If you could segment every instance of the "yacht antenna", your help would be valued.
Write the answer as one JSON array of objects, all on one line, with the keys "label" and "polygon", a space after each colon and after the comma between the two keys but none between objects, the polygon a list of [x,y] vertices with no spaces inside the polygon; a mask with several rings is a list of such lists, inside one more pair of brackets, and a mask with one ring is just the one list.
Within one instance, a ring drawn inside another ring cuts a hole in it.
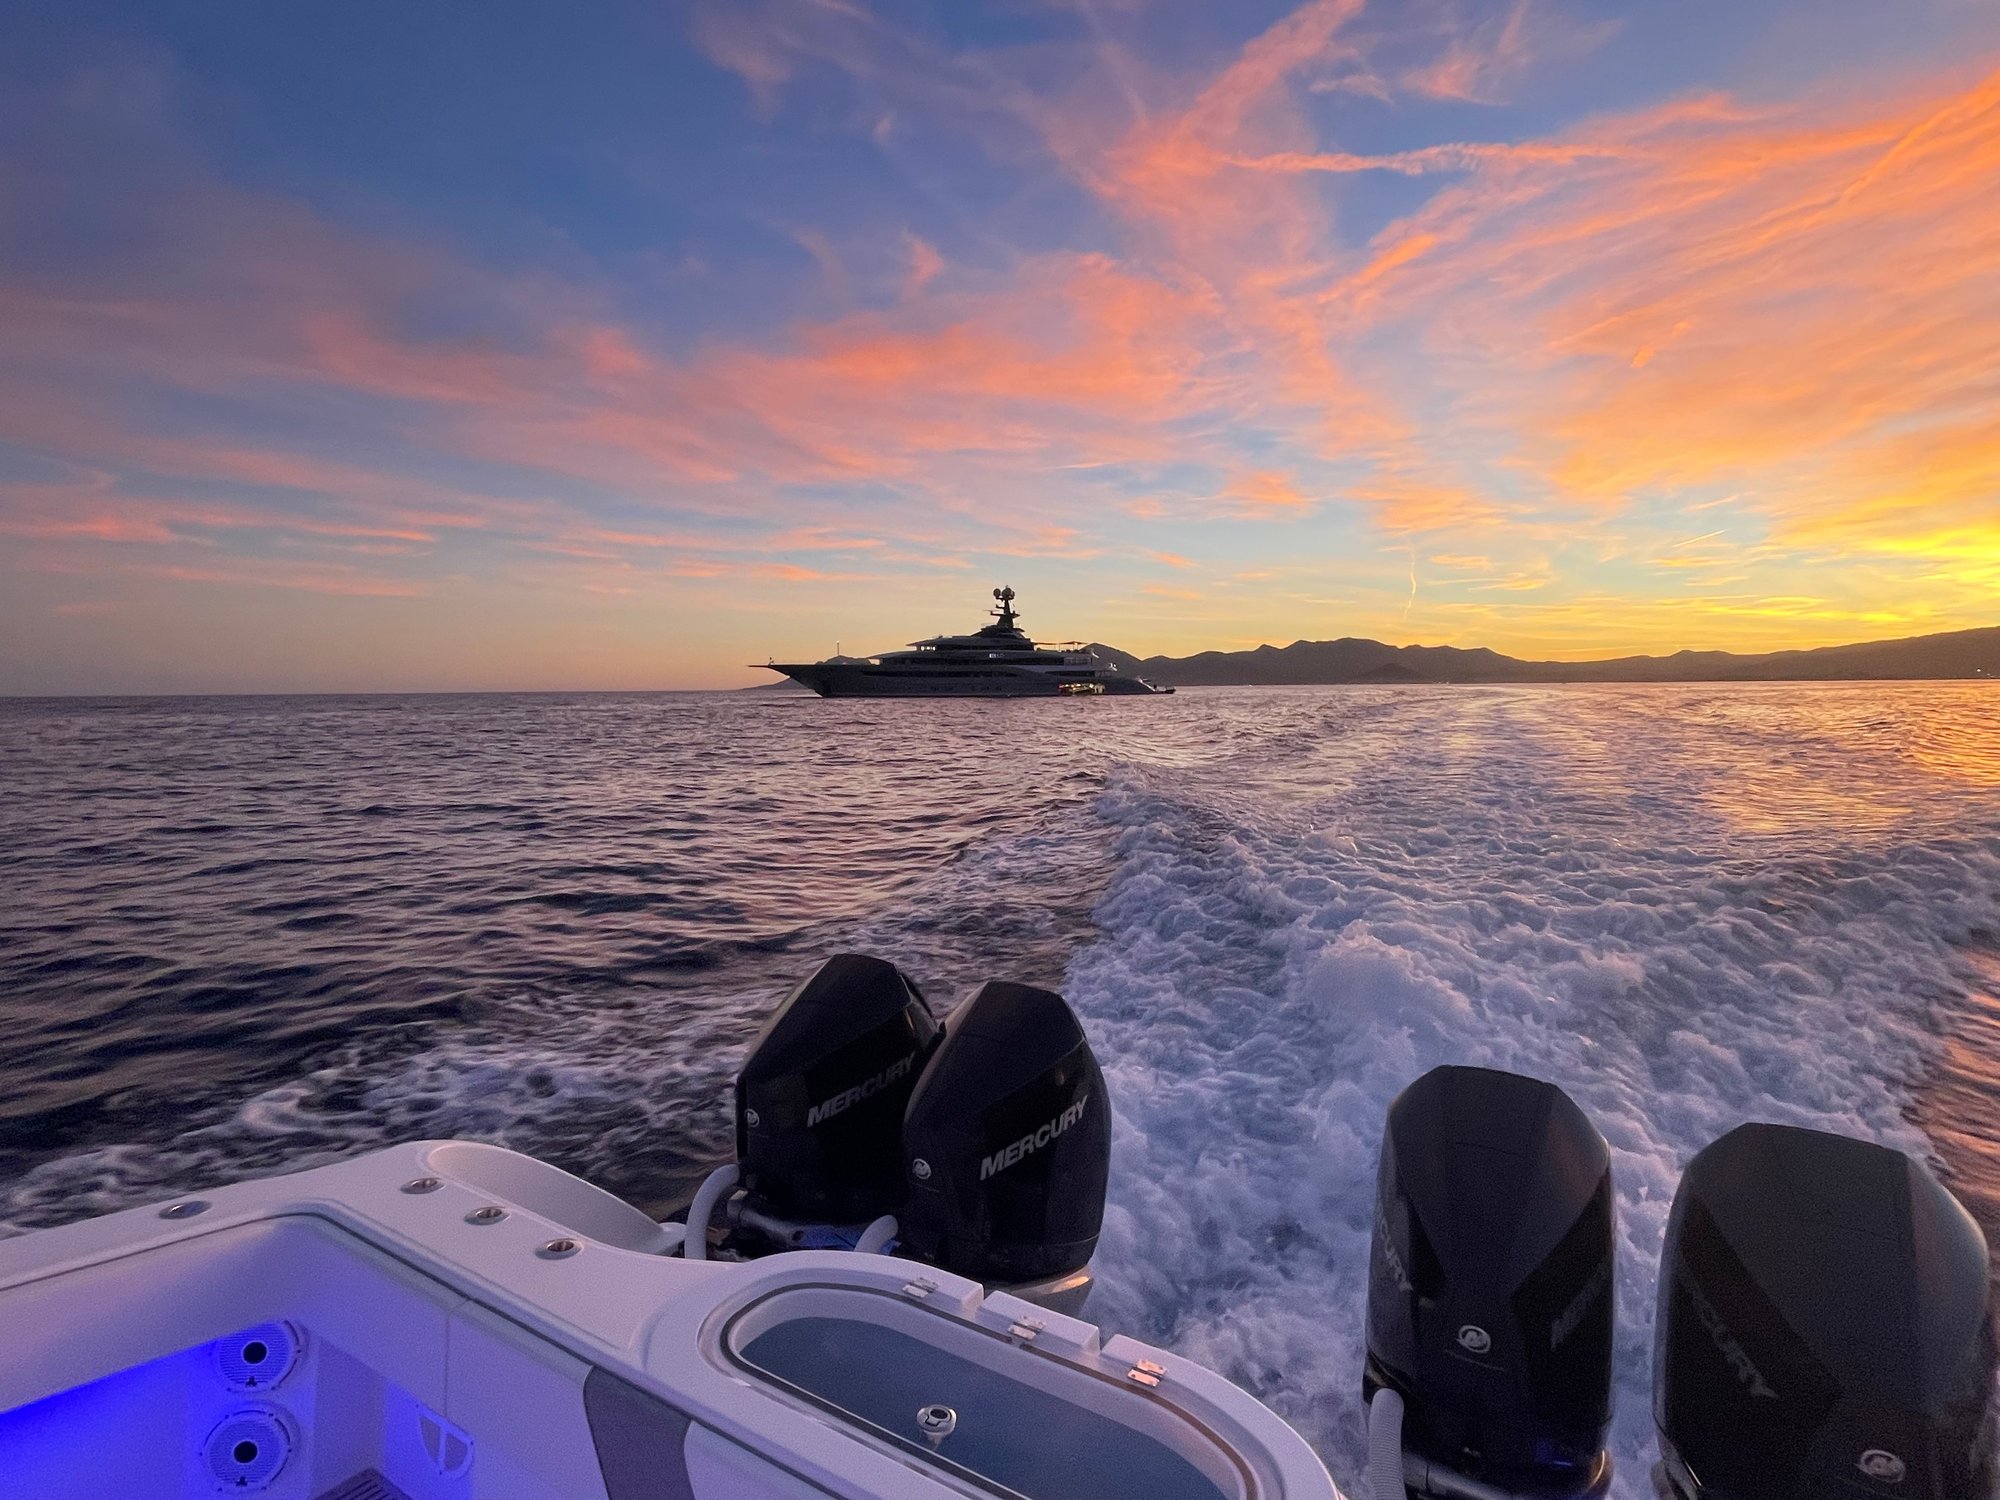
[{"label": "yacht antenna", "polygon": [[1010,586],[1004,586],[993,590],[993,596],[999,603],[999,608],[992,612],[1004,628],[1014,626],[1017,616],[1011,605],[1017,594]]}]

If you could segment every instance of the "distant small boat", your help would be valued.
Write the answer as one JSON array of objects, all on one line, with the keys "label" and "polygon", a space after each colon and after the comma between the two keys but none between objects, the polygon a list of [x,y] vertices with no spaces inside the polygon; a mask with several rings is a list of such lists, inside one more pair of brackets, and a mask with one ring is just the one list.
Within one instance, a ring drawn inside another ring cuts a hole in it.
[{"label": "distant small boat", "polygon": [[814,663],[762,664],[828,697],[974,696],[991,697],[1170,694],[1175,690],[1120,671],[1117,666],[1077,643],[1037,644],[1019,628],[1012,587],[994,589],[993,623],[969,635],[936,637],[911,643],[908,649],[861,658],[838,656]]}]

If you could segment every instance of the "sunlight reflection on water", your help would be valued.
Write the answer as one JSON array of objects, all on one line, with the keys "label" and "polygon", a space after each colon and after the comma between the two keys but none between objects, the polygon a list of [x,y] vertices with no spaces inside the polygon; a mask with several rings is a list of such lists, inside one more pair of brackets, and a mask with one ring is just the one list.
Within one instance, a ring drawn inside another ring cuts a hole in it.
[{"label": "sunlight reflection on water", "polygon": [[[1974,949],[1964,954],[1969,972],[1963,1000],[1952,1005],[1942,1054],[1915,1102],[1911,1115],[1934,1143],[1945,1180],[1980,1221],[1996,1251],[2000,1254],[2000,952]],[[2000,1285],[2000,1262],[1996,1262],[1995,1281]]]}]

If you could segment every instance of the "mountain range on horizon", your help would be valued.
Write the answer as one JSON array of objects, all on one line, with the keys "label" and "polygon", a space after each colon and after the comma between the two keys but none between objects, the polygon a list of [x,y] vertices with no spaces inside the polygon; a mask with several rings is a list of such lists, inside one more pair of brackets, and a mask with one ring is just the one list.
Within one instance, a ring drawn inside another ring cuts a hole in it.
[{"label": "mountain range on horizon", "polygon": [[1389,644],[1365,638],[1297,642],[1238,651],[1207,651],[1184,657],[1140,657],[1097,642],[1088,647],[1127,671],[1165,685],[1318,685],[1376,683],[1532,683],[2000,679],[2000,626],[1888,640],[1758,654],[1685,650],[1666,656],[1632,656],[1576,662],[1523,660],[1483,648]]}]

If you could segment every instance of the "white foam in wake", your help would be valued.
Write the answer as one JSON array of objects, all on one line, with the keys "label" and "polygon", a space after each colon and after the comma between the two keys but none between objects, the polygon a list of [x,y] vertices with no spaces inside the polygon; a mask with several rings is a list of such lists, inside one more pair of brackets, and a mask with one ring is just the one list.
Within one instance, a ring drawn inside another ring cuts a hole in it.
[{"label": "white foam in wake", "polygon": [[1369,1224],[1382,1118],[1396,1092],[1432,1066],[1453,1061],[1512,1069],[1560,1083],[1590,1114],[1613,1147],[1620,1227],[1614,1496],[1649,1496],[1651,1328],[1661,1233],[1681,1166],[1704,1143],[1748,1118],[1807,1124],[1924,1150],[1903,1110],[1935,1043],[1926,1022],[1957,981],[1952,942],[2000,922],[2000,818],[1993,790],[1899,758],[1894,734],[1847,732],[1880,698],[1751,699],[1679,689],[1667,694],[1549,691],[1323,695],[1317,722],[1223,768],[1121,773],[1102,799],[1101,814],[1119,830],[1121,869],[1098,912],[1101,938],[1074,959],[1067,984],[1104,1062],[1117,1114],[1112,1199],[1101,1244],[1095,1317],[1216,1366],[1291,1418],[1321,1450],[1342,1487],[1360,1493],[1363,1454],[1360,1379]]}]

